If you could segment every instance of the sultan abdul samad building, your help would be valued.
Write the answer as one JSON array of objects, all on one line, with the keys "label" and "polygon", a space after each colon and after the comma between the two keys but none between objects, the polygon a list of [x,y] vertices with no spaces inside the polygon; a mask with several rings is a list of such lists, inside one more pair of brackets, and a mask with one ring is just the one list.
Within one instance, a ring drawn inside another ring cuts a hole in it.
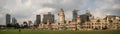
[{"label": "sultan abdul samad building", "polygon": [[[77,14],[79,10],[73,10],[73,17],[72,21],[66,21],[65,19],[64,10],[61,8],[59,11],[58,17],[59,15],[59,19],[58,23],[54,22],[54,23],[49,22],[52,20],[48,19],[49,20],[45,19],[48,21],[44,22],[47,24],[42,23],[38,25],[40,26],[38,28],[41,30],[104,30],[109,29],[107,30],[112,29],[120,29],[120,16],[110,15],[105,15],[107,16],[103,19],[98,18],[100,17],[94,18],[94,15],[93,17],[89,10],[86,10],[86,13],[81,15],[79,15]],[[46,16],[46,18],[47,18],[47,17]],[[54,19],[53,18],[53,20],[54,20]]]}]

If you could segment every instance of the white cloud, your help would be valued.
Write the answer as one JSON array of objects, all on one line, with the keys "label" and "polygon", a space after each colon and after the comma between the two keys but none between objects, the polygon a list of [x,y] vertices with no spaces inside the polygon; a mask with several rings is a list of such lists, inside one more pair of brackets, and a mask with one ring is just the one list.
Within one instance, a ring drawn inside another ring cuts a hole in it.
[{"label": "white cloud", "polygon": [[116,0],[96,0],[95,2],[97,6],[96,5],[96,9],[94,9],[95,11],[94,16],[98,17],[102,17],[102,18],[107,14],[115,15],[116,14],[117,15],[118,14],[117,11],[118,13],[120,8],[118,7],[120,7],[120,3],[118,4],[114,1]]},{"label": "white cloud", "polygon": [[34,14],[42,14],[54,11],[56,10],[54,8],[50,8],[46,7],[44,8],[43,8],[36,10],[37,11],[32,13]]},{"label": "white cloud", "polygon": [[113,5],[112,8],[115,9],[120,9],[120,5]]}]

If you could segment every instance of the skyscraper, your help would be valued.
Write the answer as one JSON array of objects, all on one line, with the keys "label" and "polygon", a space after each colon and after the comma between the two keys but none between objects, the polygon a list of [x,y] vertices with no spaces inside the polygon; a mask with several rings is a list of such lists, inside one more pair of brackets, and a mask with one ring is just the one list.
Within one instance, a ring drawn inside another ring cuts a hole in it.
[{"label": "skyscraper", "polygon": [[87,21],[90,21],[90,17],[92,16],[89,10],[86,10],[86,14],[84,14],[80,15],[81,21],[83,23]]},{"label": "skyscraper", "polygon": [[43,17],[43,23],[46,24],[47,24],[48,19],[49,21],[49,23],[54,23],[54,16],[55,15],[51,14],[51,12],[48,12],[48,14],[44,14]]},{"label": "skyscraper", "polygon": [[12,19],[12,25],[14,25],[18,22],[17,21],[15,17],[13,18]]},{"label": "skyscraper", "polygon": [[83,23],[89,20],[89,17],[85,14],[81,14],[83,15],[80,15],[81,22]]},{"label": "skyscraper", "polygon": [[36,24],[34,24],[38,26],[41,22],[41,16],[40,15],[36,15]]},{"label": "skyscraper", "polygon": [[6,25],[9,26],[11,21],[11,17],[10,14],[6,14]]},{"label": "skyscraper", "polygon": [[32,21],[28,21],[28,26],[30,27],[32,23]]},{"label": "skyscraper", "polygon": [[59,22],[61,25],[65,23],[65,19],[64,10],[61,8],[59,12]]},{"label": "skyscraper", "polygon": [[76,22],[78,14],[77,12],[80,10],[74,10],[72,11],[73,15],[73,19],[71,20],[75,20]]}]

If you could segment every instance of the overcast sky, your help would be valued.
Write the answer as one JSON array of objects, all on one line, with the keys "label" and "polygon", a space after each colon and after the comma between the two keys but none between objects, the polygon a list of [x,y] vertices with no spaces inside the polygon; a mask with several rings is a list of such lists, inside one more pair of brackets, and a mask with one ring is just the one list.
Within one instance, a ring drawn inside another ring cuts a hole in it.
[{"label": "overcast sky", "polygon": [[16,18],[20,24],[21,23],[24,21],[32,20],[34,23],[35,17],[37,14],[41,14],[39,15],[47,14],[49,12],[50,12],[55,15],[55,20],[58,20],[58,12],[60,8],[63,8],[65,12],[65,19],[67,20],[71,20],[72,18],[72,12],[74,9],[81,10],[77,13],[82,14],[83,14],[87,11],[85,10],[89,10],[92,14],[93,16],[97,17],[101,17],[101,18],[105,16],[107,14],[116,15],[120,16],[120,0],[0,0],[0,26],[1,24],[4,25],[5,23],[5,16],[7,13],[11,14],[11,16]]}]

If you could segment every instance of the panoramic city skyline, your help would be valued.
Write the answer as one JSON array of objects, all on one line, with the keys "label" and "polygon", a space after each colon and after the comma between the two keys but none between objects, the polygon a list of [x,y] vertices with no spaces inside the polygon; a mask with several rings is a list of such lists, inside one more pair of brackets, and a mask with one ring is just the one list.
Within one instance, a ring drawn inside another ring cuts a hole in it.
[{"label": "panoramic city skyline", "polygon": [[55,20],[58,20],[59,19],[58,15],[60,7],[61,8],[63,8],[65,13],[64,12],[65,16],[65,20],[72,20],[72,12],[74,9],[79,10],[80,10],[78,14],[80,15],[81,14],[85,14],[87,9],[88,10],[89,10],[93,16],[98,17],[103,17],[107,14],[116,15],[120,16],[119,12],[120,14],[120,0],[0,0],[0,25],[5,25],[5,16],[7,13],[11,15],[11,16],[16,18],[18,21],[18,23],[23,23],[23,21],[27,21],[32,20],[30,21],[34,22],[36,18],[36,14],[37,16],[38,14],[42,16],[41,20],[42,18],[43,20],[43,14],[48,14],[46,13],[50,12],[55,15]]}]

